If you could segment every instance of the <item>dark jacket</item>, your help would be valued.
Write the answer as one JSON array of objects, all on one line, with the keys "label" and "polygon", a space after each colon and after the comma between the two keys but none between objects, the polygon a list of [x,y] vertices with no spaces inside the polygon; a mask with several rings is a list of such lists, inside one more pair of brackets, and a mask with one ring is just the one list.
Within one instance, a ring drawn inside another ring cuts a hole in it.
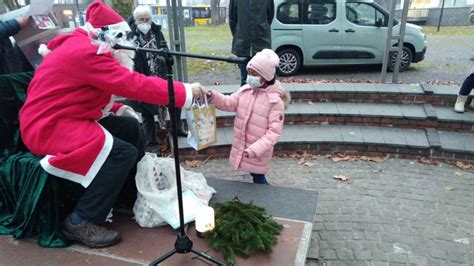
[{"label": "dark jacket", "polygon": [[[137,51],[135,55],[134,62],[134,70],[145,75],[149,76],[151,75],[150,70],[147,63],[146,56],[146,52]],[[161,25],[158,25],[152,22],[150,31],[154,33],[156,42],[159,49],[162,44],[162,47],[167,49],[166,40],[161,30]],[[128,20],[128,22],[131,28],[131,31],[128,36],[129,39],[138,38],[139,34],[143,34],[138,30],[133,18],[133,17]],[[163,58],[161,63],[162,67],[159,72],[159,76],[166,79],[166,66]],[[164,40],[164,44],[160,43]]]},{"label": "dark jacket", "polygon": [[11,73],[19,71],[15,71],[16,54],[9,37],[14,35],[19,32],[21,28],[18,22],[14,19],[6,21],[0,21],[0,74],[4,74]]},{"label": "dark jacket", "polygon": [[232,53],[237,56],[244,57],[251,57],[265,48],[271,49],[271,25],[274,15],[274,5],[273,0],[230,0],[229,7],[229,23],[231,32],[233,36],[232,47]]}]

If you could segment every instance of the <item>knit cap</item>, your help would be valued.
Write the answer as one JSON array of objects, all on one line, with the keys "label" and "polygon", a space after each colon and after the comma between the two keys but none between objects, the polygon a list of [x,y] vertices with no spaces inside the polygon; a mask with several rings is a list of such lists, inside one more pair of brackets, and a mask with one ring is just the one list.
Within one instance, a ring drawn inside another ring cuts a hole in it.
[{"label": "knit cap", "polygon": [[264,49],[259,52],[251,59],[247,65],[247,69],[252,69],[258,73],[262,77],[267,81],[271,81],[275,76],[276,67],[278,67],[279,63],[279,58],[277,54],[270,49]]}]

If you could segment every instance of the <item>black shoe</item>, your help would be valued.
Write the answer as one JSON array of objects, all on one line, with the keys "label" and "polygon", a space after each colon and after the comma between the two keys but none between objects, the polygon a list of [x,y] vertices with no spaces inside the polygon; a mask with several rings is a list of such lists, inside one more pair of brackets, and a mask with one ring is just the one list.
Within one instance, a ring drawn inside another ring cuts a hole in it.
[{"label": "black shoe", "polygon": [[106,229],[106,228],[92,223],[87,221],[83,221],[82,223],[75,225],[71,223],[69,214],[64,221],[64,228],[62,232],[68,239],[77,241],[82,243],[91,248],[100,248],[110,246],[115,244],[120,241],[120,235],[117,231]]}]

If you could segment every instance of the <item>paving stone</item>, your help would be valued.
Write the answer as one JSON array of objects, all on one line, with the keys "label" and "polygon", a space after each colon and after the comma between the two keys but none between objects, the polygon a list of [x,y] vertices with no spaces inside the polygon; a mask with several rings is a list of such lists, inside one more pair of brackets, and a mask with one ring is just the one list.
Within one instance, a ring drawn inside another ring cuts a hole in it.
[{"label": "paving stone", "polygon": [[390,93],[399,94],[400,92],[400,91],[397,84],[376,84],[377,86],[377,91],[380,93]]},{"label": "paving stone", "polygon": [[441,145],[441,146],[444,150],[453,151],[459,151],[463,152],[465,150],[463,142],[463,140],[460,133],[454,132],[442,131],[438,131],[438,135],[440,139]]},{"label": "paving stone", "polygon": [[355,83],[354,85],[357,92],[364,93],[375,93],[378,91],[377,88],[377,84],[371,83]]},{"label": "paving stone", "polygon": [[414,84],[398,84],[398,87],[401,93],[414,94],[424,94],[424,91],[420,84],[416,83],[412,83]]},{"label": "paving stone", "polygon": [[474,135],[469,133],[460,133],[460,141],[463,142],[465,151],[470,153],[474,153],[474,141],[472,141],[474,137]]},{"label": "paving stone", "polygon": [[354,103],[345,103],[337,102],[337,107],[340,115],[347,115],[354,116],[358,116],[360,115],[359,111],[359,107],[358,104]]},{"label": "paving stone", "polygon": [[[313,84],[311,83],[282,83],[285,90],[290,91],[290,93],[293,91],[304,92],[321,91],[325,91],[322,89],[326,87],[331,87],[329,86],[313,86]],[[319,84],[322,85],[324,84]]]},{"label": "paving stone", "polygon": [[434,94],[443,95],[457,95],[459,90],[459,87],[457,86],[436,85],[431,85],[432,91],[433,89]]},{"label": "paving stone", "polygon": [[428,140],[427,136],[424,130],[410,129],[406,129],[402,131],[403,136],[404,135],[407,146],[411,147],[422,148],[430,148],[430,144]]},{"label": "paving stone", "polygon": [[382,134],[382,130],[378,127],[360,127],[360,129],[363,139],[364,143],[375,144],[385,144],[384,139]]},{"label": "paving stone", "polygon": [[464,121],[462,120],[465,119],[466,119],[464,115],[453,111],[452,108],[453,107],[434,107],[437,117],[439,121],[458,122]]},{"label": "paving stone", "polygon": [[316,108],[318,109],[318,113],[321,114],[335,115],[339,114],[339,110],[336,103],[332,102],[325,103],[321,102],[315,104]]},{"label": "paving stone", "polygon": [[314,130],[312,134],[321,136],[322,139],[327,142],[342,142],[343,140],[341,133],[340,127],[338,126],[329,125],[325,126],[319,126]]},{"label": "paving stone", "polygon": [[407,144],[402,129],[396,128],[381,128],[381,129],[385,144],[389,145],[398,146],[406,146]]},{"label": "paving stone", "polygon": [[354,84],[350,83],[335,83],[333,84],[335,92],[356,92],[356,88],[355,88]]},{"label": "paving stone", "polygon": [[434,148],[441,148],[441,144],[437,130],[432,128],[428,128],[424,130],[426,130],[426,134],[428,141],[429,145]]},{"label": "paving stone", "polygon": [[352,251],[348,249],[338,249],[340,250],[336,250],[336,252],[338,259],[343,260],[350,260],[350,261],[354,260],[354,255]]},{"label": "paving stone", "polygon": [[331,83],[309,83],[314,90],[321,92],[334,92],[335,90],[334,85]]},{"label": "paving stone", "polygon": [[425,111],[425,113],[428,119],[437,119],[437,114],[435,108],[430,104],[423,104],[423,107]]},{"label": "paving stone", "polygon": [[424,93],[428,95],[432,95],[434,93],[432,85],[428,84],[420,84],[421,88],[423,89]]},{"label": "paving stone", "polygon": [[403,117],[413,119],[420,120],[424,120],[427,118],[423,107],[419,105],[400,105],[400,108],[402,112],[403,116]]},{"label": "paving stone", "polygon": [[360,127],[352,126],[341,126],[340,128],[342,137],[345,143],[349,143],[354,144],[362,143],[364,142],[362,136],[362,134],[359,128]]},{"label": "paving stone", "polygon": [[403,114],[399,104],[380,104],[376,106],[378,107],[373,108],[376,110],[376,113],[382,115],[380,116],[397,118],[403,117]]}]

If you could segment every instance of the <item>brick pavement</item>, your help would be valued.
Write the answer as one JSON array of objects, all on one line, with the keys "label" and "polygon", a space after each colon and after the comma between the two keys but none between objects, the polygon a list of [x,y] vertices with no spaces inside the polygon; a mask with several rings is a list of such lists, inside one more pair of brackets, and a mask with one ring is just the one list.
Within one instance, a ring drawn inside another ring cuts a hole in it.
[{"label": "brick pavement", "polygon": [[[334,162],[319,155],[312,161],[316,164],[311,167],[296,164],[297,160],[290,158],[274,158],[268,176],[272,185],[315,190],[319,192],[318,202],[310,247],[306,265],[470,265],[474,265],[474,174],[444,163],[438,166],[423,164],[416,161],[397,159],[391,159],[378,163],[364,161],[342,162]],[[233,171],[225,159],[208,161],[205,165],[192,169],[211,177],[250,182],[250,176],[244,173]],[[345,175],[350,179],[344,182],[334,179],[333,175]]]}]

